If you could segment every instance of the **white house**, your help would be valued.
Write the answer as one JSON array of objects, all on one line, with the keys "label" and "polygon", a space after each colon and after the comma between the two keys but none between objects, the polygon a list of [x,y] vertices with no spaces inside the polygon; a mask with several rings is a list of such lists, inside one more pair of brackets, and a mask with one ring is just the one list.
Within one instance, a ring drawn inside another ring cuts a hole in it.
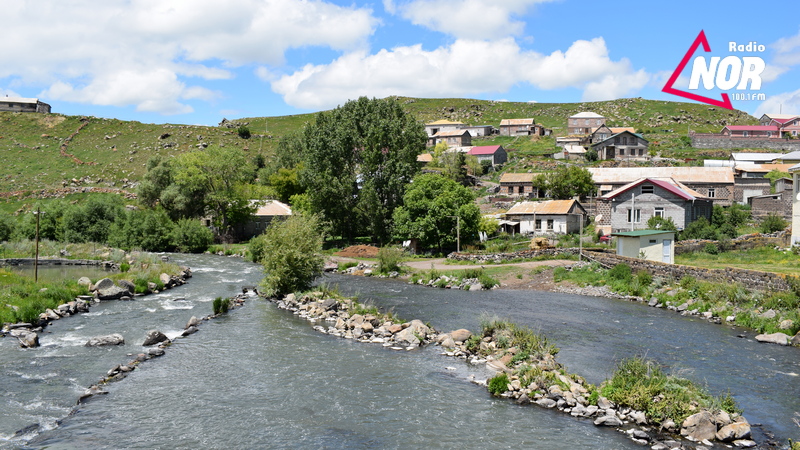
[{"label": "white house", "polygon": [[579,232],[581,220],[586,216],[586,211],[577,200],[554,200],[538,202],[526,201],[515,204],[506,212],[505,217],[507,221],[519,222],[519,232],[523,234],[567,234]]},{"label": "white house", "polygon": [[642,258],[647,260],[674,264],[674,250],[675,232],[662,230],[634,230],[636,231],[622,232],[611,234],[617,238],[617,255],[635,258]]}]

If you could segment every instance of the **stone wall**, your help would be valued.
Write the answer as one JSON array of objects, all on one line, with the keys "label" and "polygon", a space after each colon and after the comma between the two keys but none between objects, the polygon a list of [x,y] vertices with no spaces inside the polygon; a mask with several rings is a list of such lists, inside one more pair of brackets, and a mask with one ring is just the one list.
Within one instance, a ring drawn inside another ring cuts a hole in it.
[{"label": "stone wall", "polygon": [[728,149],[739,148],[766,148],[776,150],[782,150],[791,151],[800,150],[800,140],[792,139],[794,140],[771,138],[732,138],[727,136],[717,135],[703,135],[697,134],[691,136],[692,147],[697,148],[709,149],[724,148]]},{"label": "stone wall", "polygon": [[579,252],[577,248],[548,248],[550,249],[530,250],[524,250],[515,252],[482,254],[460,253],[453,252],[447,256],[447,259],[453,261],[469,261],[481,263],[499,263],[511,260],[533,258],[542,256],[571,255],[575,255]]},{"label": "stone wall", "polygon": [[699,280],[730,283],[740,283],[751,289],[784,291],[790,288],[783,275],[773,273],[734,268],[718,269],[707,269],[696,267],[671,264],[621,256],[608,252],[584,251],[584,256],[606,268],[610,268],[620,263],[624,263],[630,266],[633,272],[644,270],[655,276],[668,277],[678,280],[686,276],[691,276]]},{"label": "stone wall", "polygon": [[[38,259],[38,265],[69,265],[92,266],[101,266],[107,269],[118,269],[119,265],[111,261],[92,260],[82,259]],[[34,258],[8,258],[6,259],[0,259],[0,266],[34,265]]]}]

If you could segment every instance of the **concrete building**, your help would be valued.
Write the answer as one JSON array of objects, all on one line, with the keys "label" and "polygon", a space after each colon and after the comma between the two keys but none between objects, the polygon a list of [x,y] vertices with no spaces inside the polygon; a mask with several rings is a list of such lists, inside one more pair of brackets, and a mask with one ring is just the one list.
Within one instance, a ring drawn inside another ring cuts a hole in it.
[{"label": "concrete building", "polygon": [[552,200],[539,202],[525,201],[513,205],[505,214],[505,220],[519,223],[519,232],[523,234],[564,234],[579,233],[582,221],[587,217],[585,210],[578,201],[574,200]]},{"label": "concrete building", "polygon": [[0,97],[0,111],[19,112],[50,113],[52,109],[50,105],[42,102],[35,98],[25,98],[11,97],[5,96],[7,97]]},{"label": "concrete building", "polygon": [[591,112],[582,112],[568,117],[568,134],[573,135],[589,135],[597,128],[605,124],[606,118],[598,114]]},{"label": "concrete building", "polygon": [[674,250],[675,232],[671,231],[657,230],[637,230],[635,231],[621,232],[612,234],[617,238],[617,255],[633,258],[640,258],[652,261],[674,264]]}]

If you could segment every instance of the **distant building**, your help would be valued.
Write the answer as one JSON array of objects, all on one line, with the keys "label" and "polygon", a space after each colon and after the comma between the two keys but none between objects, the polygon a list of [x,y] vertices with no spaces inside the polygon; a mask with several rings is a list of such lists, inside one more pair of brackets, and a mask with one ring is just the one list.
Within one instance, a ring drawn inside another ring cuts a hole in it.
[{"label": "distant building", "polygon": [[734,170],[729,167],[615,167],[613,168],[588,168],[600,196],[607,194],[631,182],[644,178],[670,178],[685,185],[691,189],[698,192],[701,196],[712,199],[715,205],[730,206],[734,198]]},{"label": "distant building", "polygon": [[256,205],[261,204],[252,215],[249,221],[238,225],[234,229],[236,234],[239,239],[244,240],[260,235],[273,220],[285,218],[292,215],[292,211],[290,206],[276,200],[267,200],[265,201],[251,201],[251,203]]},{"label": "distant building", "polygon": [[471,140],[472,136],[469,131],[462,129],[456,129],[458,130],[446,131],[440,131],[433,135],[428,137],[427,146],[430,147],[434,147],[441,142],[445,142],[450,147],[458,147],[471,146]]},{"label": "distant building", "polygon": [[51,107],[49,104],[42,102],[35,98],[23,98],[11,97],[5,96],[7,97],[0,97],[0,111],[19,112],[47,113],[51,113]]},{"label": "distant building", "polygon": [[649,157],[648,152],[649,143],[645,138],[638,134],[628,131],[624,131],[612,135],[605,139],[591,145],[591,148],[597,152],[598,158],[602,160],[615,159],[645,159]]},{"label": "distant building", "polygon": [[533,179],[538,174],[530,173],[503,173],[499,181],[500,187],[499,194],[504,194],[512,196],[538,197],[538,192],[535,192],[533,185]]},{"label": "distant building", "polygon": [[568,234],[580,232],[580,223],[586,216],[586,211],[578,201],[573,200],[552,200],[539,202],[525,201],[513,205],[505,214],[505,220],[519,223],[519,232],[523,234]]},{"label": "distant building", "polygon": [[581,112],[568,118],[568,134],[573,135],[586,135],[591,134],[594,129],[605,124],[606,118],[598,114],[591,112]]},{"label": "distant building", "polygon": [[502,119],[499,128],[499,134],[502,136],[513,136],[534,134],[535,128],[535,123],[533,118],[525,118],[521,119]]},{"label": "distant building", "polygon": [[433,136],[440,132],[460,130],[466,128],[466,126],[464,123],[445,120],[438,120],[425,125],[426,132],[429,137]]},{"label": "distant building", "polygon": [[469,155],[476,156],[480,162],[487,161],[491,162],[492,166],[503,164],[507,161],[507,151],[500,145],[495,145],[493,146],[475,146],[466,153]]},{"label": "distant building", "polygon": [[662,230],[635,230],[637,231],[620,232],[612,234],[617,238],[617,255],[633,258],[642,258],[647,260],[674,264],[674,250],[675,232]]}]

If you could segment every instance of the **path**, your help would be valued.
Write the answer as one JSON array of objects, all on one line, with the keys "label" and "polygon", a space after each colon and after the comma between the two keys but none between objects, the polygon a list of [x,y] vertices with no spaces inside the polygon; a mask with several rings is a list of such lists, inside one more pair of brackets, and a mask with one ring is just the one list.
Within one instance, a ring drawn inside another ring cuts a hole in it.
[{"label": "path", "polygon": [[[447,258],[436,258],[434,259],[406,261],[404,264],[408,267],[420,270],[425,270],[433,268],[437,270],[453,270],[470,269],[480,267],[492,267],[513,266],[525,268],[533,268],[543,266],[553,267],[570,265],[576,262],[573,260],[565,260],[557,259],[553,260],[533,261],[499,264],[445,264]],[[345,257],[335,256],[330,259],[337,262],[346,262],[350,261],[359,262],[363,262],[363,260]]]}]

